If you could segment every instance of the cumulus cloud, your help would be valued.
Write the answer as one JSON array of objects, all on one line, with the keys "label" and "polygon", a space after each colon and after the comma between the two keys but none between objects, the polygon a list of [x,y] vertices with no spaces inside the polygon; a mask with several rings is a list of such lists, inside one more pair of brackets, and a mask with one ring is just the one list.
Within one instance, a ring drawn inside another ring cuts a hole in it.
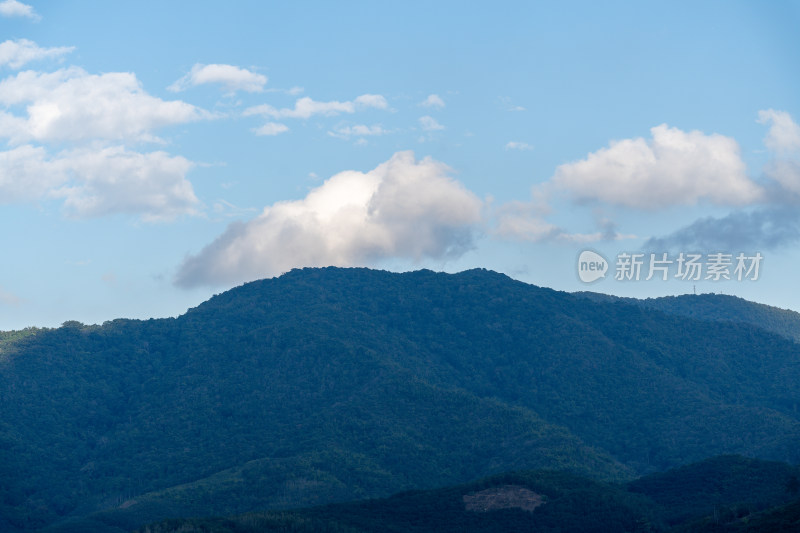
[{"label": "cumulus cloud", "polygon": [[18,116],[0,110],[0,134],[15,144],[30,141],[79,141],[92,139],[148,141],[157,140],[150,131],[160,127],[194,121],[210,117],[207,112],[181,101],[165,101],[146,93],[133,73],[112,73],[92,75],[77,66],[48,73],[25,71],[0,81],[0,103],[7,107],[25,105],[26,116]]},{"label": "cumulus cloud", "polygon": [[510,141],[505,146],[505,150],[515,150],[526,151],[533,150],[533,146],[529,144],[524,142]]},{"label": "cumulus cloud", "polygon": [[666,236],[652,238],[645,244],[651,249],[718,250],[769,250],[797,244],[800,240],[800,149],[800,128],[787,112],[768,109],[759,112],[757,122],[770,126],[764,142],[771,154],[771,159],[766,165],[763,173],[765,194],[759,208],[754,210],[736,210],[723,217],[704,217]]},{"label": "cumulus cloud", "polygon": [[785,204],[800,205],[800,127],[787,112],[770,109],[759,111],[758,123],[770,125],[769,129],[764,141],[772,156],[764,169],[764,176],[768,180],[767,184],[771,203],[778,205]]},{"label": "cumulus cloud", "polygon": [[63,198],[67,215],[84,218],[119,213],[140,214],[145,221],[170,220],[179,215],[195,213],[199,201],[195,195],[191,183],[184,177],[194,164],[182,157],[170,155],[161,151],[142,153],[129,151],[122,147],[111,147],[100,150],[76,150],[62,154],[58,162],[72,179],[69,183],[53,192],[54,196]]},{"label": "cumulus cloud", "polygon": [[7,17],[22,17],[29,18],[36,21],[40,20],[42,18],[37,14],[36,14],[32,6],[22,3],[17,0],[3,0],[0,4],[0,16]]},{"label": "cumulus cloud", "polygon": [[[194,165],[190,160],[161,151],[143,152],[130,149],[129,143],[160,141],[154,134],[155,129],[212,117],[210,113],[182,101],[166,101],[148,94],[133,73],[111,73],[92,75],[77,66],[48,72],[27,71],[19,72],[0,81],[0,138],[8,141],[8,148],[0,152],[0,203],[48,201],[60,205],[66,216],[79,218],[103,216],[120,213],[135,215],[146,221],[167,220],[186,214],[195,214],[200,204],[186,176]],[[41,48],[31,41],[19,40],[0,43],[0,62],[15,67],[36,59],[62,56],[72,48]]]},{"label": "cumulus cloud", "polygon": [[294,118],[301,119],[308,119],[315,115],[332,116],[344,113],[351,114],[359,110],[371,108],[380,109],[388,109],[388,103],[382,95],[364,94],[351,101],[332,101],[324,102],[316,101],[309,97],[304,97],[296,100],[294,108],[278,109],[267,104],[252,107],[245,110],[243,115],[248,116],[258,115],[276,119]]},{"label": "cumulus cloud", "polygon": [[569,191],[575,200],[583,202],[599,201],[609,204],[642,209],[656,209],[679,205],[692,205],[704,200],[720,205],[742,206],[755,203],[763,198],[763,190],[747,177],[745,165],[740,156],[738,144],[731,138],[716,134],[707,135],[698,131],[687,132],[661,124],[651,129],[651,139],[637,138],[611,142],[609,146],[588,155],[585,159],[559,166],[552,180],[554,186]]},{"label": "cumulus cloud", "polygon": [[17,40],[6,40],[0,44],[0,66],[6,65],[13,69],[17,69],[30,62],[43,59],[59,58],[73,51],[75,47],[53,47],[49,48],[39,47],[35,42],[25,39],[19,39]]},{"label": "cumulus cloud", "polygon": [[769,162],[766,166],[764,172],[765,177],[772,181],[769,184],[770,199],[773,204],[784,204],[788,203],[796,205],[800,205],[800,161],[796,159],[790,159],[776,159]]},{"label": "cumulus cloud", "polygon": [[190,183],[185,176],[192,166],[191,161],[161,152],[141,153],[129,151],[122,147],[109,147],[101,149],[77,149],[63,151],[52,157],[41,147],[24,145],[0,153],[0,197],[4,203],[23,201],[35,201],[47,198],[61,199],[66,215],[76,217],[91,217],[117,213],[127,213],[139,215],[145,220],[151,221],[171,219],[178,215],[195,213],[199,202]]},{"label": "cumulus cloud", "polygon": [[338,173],[310,192],[302,200],[279,202],[265,208],[261,215],[245,223],[238,222],[230,225],[223,234],[196,255],[188,257],[180,267],[175,282],[182,287],[228,284],[279,274],[294,267],[332,265],[356,265],[384,258],[410,258],[415,260],[458,256],[471,247],[474,227],[481,219],[482,201],[449,176],[450,170],[445,165],[430,158],[417,161],[412,152],[398,152],[388,161],[368,172],[346,171]]},{"label": "cumulus cloud", "polygon": [[64,182],[63,172],[51,162],[45,149],[28,145],[22,145],[6,151],[0,151],[0,202],[7,204],[18,202],[34,201],[42,197],[52,188]]},{"label": "cumulus cloud", "polygon": [[769,124],[770,126],[768,133],[764,141],[767,148],[773,152],[780,155],[800,151],[800,126],[792,120],[790,114],[784,111],[778,111],[771,109],[759,111],[758,122],[762,124]]},{"label": "cumulus cloud", "polygon": [[427,115],[419,118],[418,120],[422,129],[425,131],[436,131],[443,130],[446,128],[442,125],[432,117]]},{"label": "cumulus cloud", "polygon": [[179,92],[195,86],[212,83],[223,85],[230,94],[237,91],[254,92],[262,92],[268,80],[266,76],[236,66],[225,64],[195,64],[190,72],[168,87],[169,91]]},{"label": "cumulus cloud", "polygon": [[423,101],[419,105],[423,107],[436,108],[445,108],[445,103],[443,99],[436,94],[431,94]]}]

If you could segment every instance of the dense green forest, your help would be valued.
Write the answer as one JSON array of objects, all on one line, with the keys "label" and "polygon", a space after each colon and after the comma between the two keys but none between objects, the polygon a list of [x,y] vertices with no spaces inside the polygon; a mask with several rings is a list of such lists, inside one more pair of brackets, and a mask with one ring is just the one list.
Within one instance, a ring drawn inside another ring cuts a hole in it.
[{"label": "dense green forest", "polygon": [[734,296],[712,293],[708,294],[672,296],[667,297],[640,299],[618,297],[599,293],[580,292],[574,294],[601,302],[613,302],[618,301],[653,309],[669,314],[713,321],[726,321],[752,325],[784,336],[800,342],[800,313],[748,301]]},{"label": "dense green forest", "polygon": [[[790,514],[800,503],[797,485],[799,469],[784,463],[762,461],[735,456],[720,456],[661,474],[646,476],[628,484],[604,483],[564,472],[534,471],[505,473],[470,483],[436,490],[407,492],[387,498],[279,512],[257,513],[224,518],[173,519],[142,527],[138,533],[243,533],[292,531],[442,533],[486,532],[491,533],[578,531],[604,533],[629,532],[798,531],[800,516]],[[527,507],[525,498],[502,497],[520,493],[529,499],[542,500],[533,508]],[[480,496],[483,506],[469,505]]]},{"label": "dense green forest", "polygon": [[0,346],[0,531],[69,530],[125,530],[167,518],[233,514],[383,497],[403,491],[454,485],[505,471],[547,468],[604,482],[621,482],[723,453],[796,463],[800,462],[800,364],[800,345],[759,325],[695,319],[623,302],[606,302],[532,286],[490,271],[474,270],[451,275],[424,271],[400,274],[363,269],[297,269],[278,278],[249,283],[219,295],[176,319],[116,320],[98,326],[70,322],[58,329],[3,333]]}]

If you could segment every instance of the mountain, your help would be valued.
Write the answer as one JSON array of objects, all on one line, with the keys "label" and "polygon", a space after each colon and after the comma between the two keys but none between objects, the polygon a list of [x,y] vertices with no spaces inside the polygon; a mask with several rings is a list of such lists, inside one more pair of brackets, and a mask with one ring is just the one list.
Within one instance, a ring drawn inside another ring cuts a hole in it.
[{"label": "mountain", "polygon": [[618,301],[660,311],[668,314],[712,321],[725,321],[752,325],[781,335],[800,342],[800,313],[753,302],[734,296],[713,293],[696,295],[685,295],[643,299],[627,298],[591,292],[578,292],[577,295],[600,302],[614,302]]},{"label": "mountain", "polygon": [[235,531],[243,533],[292,531],[442,533],[496,532],[500,533],[572,531],[607,533],[649,531],[653,532],[704,531],[773,531],[777,529],[749,529],[758,524],[784,523],[795,527],[791,513],[799,503],[797,491],[787,490],[793,479],[796,484],[800,469],[784,463],[760,461],[739,456],[719,456],[660,474],[648,476],[624,485],[605,483],[568,473],[547,471],[509,472],[462,485],[426,491],[407,492],[387,498],[288,511],[255,513],[224,518],[202,518],[164,521],[141,528],[138,533],[219,533]]},{"label": "mountain", "polygon": [[645,497],[625,491],[622,487],[563,472],[541,471],[525,471],[500,474],[475,482],[435,490],[406,492],[384,499],[370,500],[289,511],[259,513],[216,519],[167,520],[141,528],[137,533],[218,533],[235,531],[243,533],[296,531],[309,533],[318,531],[358,533],[458,533],[481,532],[509,533],[539,531],[579,531],[587,533],[636,532],[640,524],[656,522],[655,506]]},{"label": "mountain", "polygon": [[764,461],[736,456],[717,456],[701,462],[676,468],[666,472],[649,475],[629,483],[626,488],[631,492],[645,495],[662,509],[663,523],[670,527],[678,527],[700,519],[732,522],[745,516],[752,517],[755,513],[796,500],[800,495],[797,484],[800,469],[780,462]]},{"label": "mountain", "polygon": [[249,283],[216,296],[178,318],[141,321],[117,320],[93,327],[70,321],[57,329],[8,333],[0,336],[0,524],[7,531],[52,528],[94,530],[125,531],[168,517],[232,514],[380,497],[405,490],[456,484],[507,470],[548,468],[615,482],[728,452],[795,463],[799,461],[800,344],[755,326],[688,318],[622,302],[601,302],[526,284],[483,269],[450,274],[422,271],[400,274],[363,269],[298,269],[277,278]]}]

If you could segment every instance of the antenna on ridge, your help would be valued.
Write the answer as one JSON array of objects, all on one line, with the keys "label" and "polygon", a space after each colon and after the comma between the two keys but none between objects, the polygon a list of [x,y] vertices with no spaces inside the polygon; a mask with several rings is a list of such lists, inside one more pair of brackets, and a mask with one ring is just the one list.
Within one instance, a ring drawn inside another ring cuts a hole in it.
[{"label": "antenna on ridge", "polygon": [[694,295],[698,294],[696,292],[696,285],[693,285],[693,286]]}]

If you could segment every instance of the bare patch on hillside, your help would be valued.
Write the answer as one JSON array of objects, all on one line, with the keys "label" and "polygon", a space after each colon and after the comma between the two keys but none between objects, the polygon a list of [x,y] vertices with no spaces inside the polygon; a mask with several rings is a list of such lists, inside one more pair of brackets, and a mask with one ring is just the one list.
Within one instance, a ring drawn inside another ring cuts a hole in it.
[{"label": "bare patch on hillside", "polygon": [[487,512],[492,510],[517,508],[531,512],[545,503],[543,496],[532,491],[524,487],[516,485],[507,485],[488,489],[479,492],[462,496],[467,511],[480,512]]}]

